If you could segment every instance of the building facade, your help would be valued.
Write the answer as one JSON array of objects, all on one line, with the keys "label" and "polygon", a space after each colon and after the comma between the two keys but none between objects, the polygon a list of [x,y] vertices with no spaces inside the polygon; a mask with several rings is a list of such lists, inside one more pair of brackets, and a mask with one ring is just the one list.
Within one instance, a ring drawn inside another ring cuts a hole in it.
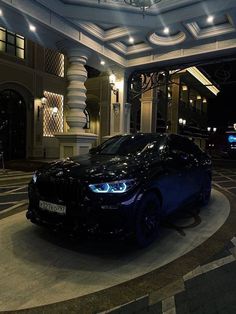
[{"label": "building facade", "polygon": [[[86,153],[93,145],[97,145],[112,135],[134,132],[171,132],[192,135],[191,128],[206,129],[206,112],[207,100],[212,94],[199,79],[197,75],[188,70],[183,70],[176,74],[171,74],[171,81],[165,84],[164,79],[159,86],[148,88],[144,91],[139,85],[139,97],[133,98],[128,97],[127,93],[132,93],[132,89],[128,88],[128,81],[129,75],[121,68],[114,68],[109,72],[101,72],[85,65],[89,57],[85,50],[65,49],[65,46],[57,50],[47,48],[40,45],[6,29],[1,26],[0,32],[0,142],[6,159],[49,158],[57,158]],[[204,131],[199,136],[199,145],[204,146],[201,142]]]}]

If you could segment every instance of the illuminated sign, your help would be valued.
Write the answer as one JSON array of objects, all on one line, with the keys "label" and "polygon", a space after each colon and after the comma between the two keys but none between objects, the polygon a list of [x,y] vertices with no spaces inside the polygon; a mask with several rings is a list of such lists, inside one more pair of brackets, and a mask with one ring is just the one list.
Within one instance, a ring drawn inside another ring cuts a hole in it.
[{"label": "illuminated sign", "polygon": [[236,135],[229,135],[228,138],[228,142],[231,143],[236,143]]}]

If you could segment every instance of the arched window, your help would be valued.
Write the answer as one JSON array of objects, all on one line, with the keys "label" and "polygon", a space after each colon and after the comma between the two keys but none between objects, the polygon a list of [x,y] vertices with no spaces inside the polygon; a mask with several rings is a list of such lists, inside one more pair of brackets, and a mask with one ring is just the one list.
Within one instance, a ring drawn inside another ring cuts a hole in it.
[{"label": "arched window", "polygon": [[84,127],[84,129],[90,129],[90,115],[87,109],[84,109],[84,113],[86,117],[86,123]]}]

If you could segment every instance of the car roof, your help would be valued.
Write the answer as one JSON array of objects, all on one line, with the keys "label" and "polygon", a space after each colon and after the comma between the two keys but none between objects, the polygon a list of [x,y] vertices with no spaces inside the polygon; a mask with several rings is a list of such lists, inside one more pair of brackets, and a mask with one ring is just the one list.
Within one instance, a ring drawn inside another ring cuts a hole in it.
[{"label": "car roof", "polygon": [[170,134],[164,133],[147,133],[139,132],[141,133],[125,134],[119,136],[122,137],[134,137],[136,138],[146,136],[144,137],[156,138],[161,136],[162,137],[166,137]]}]

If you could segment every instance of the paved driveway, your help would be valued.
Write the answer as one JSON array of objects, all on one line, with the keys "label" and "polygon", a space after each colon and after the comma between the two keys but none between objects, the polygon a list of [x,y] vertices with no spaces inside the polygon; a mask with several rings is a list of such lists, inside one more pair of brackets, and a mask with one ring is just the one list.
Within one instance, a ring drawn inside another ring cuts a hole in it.
[{"label": "paved driveway", "polygon": [[17,171],[13,171],[9,170],[4,172],[0,170],[0,214],[8,212],[28,203],[27,186],[32,174],[28,172]]},{"label": "paved driveway", "polygon": [[213,186],[220,188],[230,193],[235,196],[236,194],[236,169],[228,169],[221,167],[220,168],[216,168],[213,172]]}]

